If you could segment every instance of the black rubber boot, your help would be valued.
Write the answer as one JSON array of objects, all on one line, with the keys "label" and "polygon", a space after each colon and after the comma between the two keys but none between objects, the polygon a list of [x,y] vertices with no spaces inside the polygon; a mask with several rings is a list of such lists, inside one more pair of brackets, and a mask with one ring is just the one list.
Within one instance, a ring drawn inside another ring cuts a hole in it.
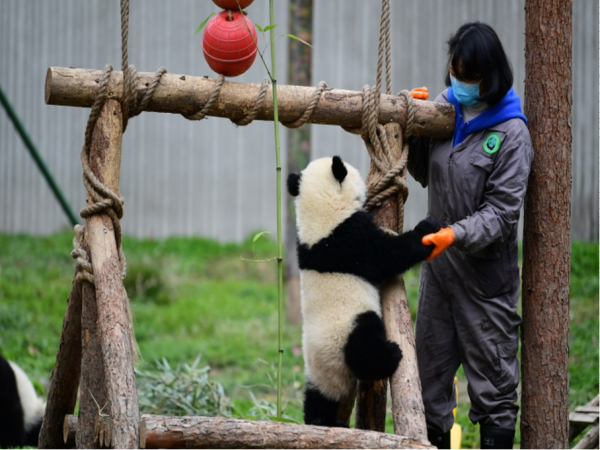
[{"label": "black rubber boot", "polygon": [[427,431],[428,439],[432,445],[437,447],[439,449],[451,449],[451,444],[450,431],[443,433],[439,433],[428,428]]},{"label": "black rubber boot", "polygon": [[480,426],[480,449],[513,449],[515,430],[492,426]]}]

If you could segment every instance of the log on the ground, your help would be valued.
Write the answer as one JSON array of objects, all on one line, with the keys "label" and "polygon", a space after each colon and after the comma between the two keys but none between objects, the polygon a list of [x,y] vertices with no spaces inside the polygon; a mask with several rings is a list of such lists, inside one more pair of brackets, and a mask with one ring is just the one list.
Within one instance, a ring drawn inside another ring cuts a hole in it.
[{"label": "log on the ground", "polygon": [[[265,421],[253,421],[237,419],[194,416],[173,417],[168,416],[143,415],[140,424],[140,448],[252,448],[256,449],[275,448],[287,449],[336,448],[405,448],[409,449],[432,448],[423,442],[401,436],[370,431],[342,428],[334,428]],[[77,425],[77,416],[66,416],[64,420],[64,434],[66,447],[74,446]]]},{"label": "log on the ground", "polygon": [[[132,350],[128,309],[128,299],[121,278],[121,270],[113,223],[107,214],[97,214],[86,220],[85,238],[90,251],[95,284],[98,330],[101,346],[107,405],[103,412],[112,418],[113,427],[110,441],[105,445],[117,448],[137,448],[139,441],[139,410]],[[90,168],[101,182],[114,192],[118,192],[120,171],[122,133],[121,128],[122,115],[120,103],[112,99],[106,102],[102,108],[92,136],[90,156]]]},{"label": "log on the ground", "polygon": [[[399,276],[380,286],[383,319],[385,324],[387,338],[400,346],[403,355],[398,368],[390,380],[392,404],[392,414],[394,421],[394,429],[396,434],[427,441],[427,431],[419,377],[413,324],[410,312],[403,278]],[[392,230],[400,234],[403,230],[403,208],[399,208],[403,203],[403,197],[399,194],[385,199],[374,211],[375,220],[379,226]],[[389,139],[391,152],[396,164],[400,160],[402,149],[402,130],[398,124],[388,124],[384,126]],[[367,183],[375,183],[386,174],[381,174],[372,162],[367,178]],[[385,403],[385,390],[368,392],[369,396],[381,396],[379,402]],[[401,175],[406,179],[406,169]]]},{"label": "log on the ground", "polygon": [[38,448],[62,448],[62,437],[60,432],[64,416],[73,413],[76,405],[81,369],[81,313],[82,309],[81,296],[82,283],[74,279],[72,286],[64,319],[59,348],[50,382],[45,413],[38,444]]},{"label": "log on the ground", "polygon": [[[185,75],[165,74],[145,110],[148,111],[188,115],[199,111],[208,100],[213,92],[217,80],[206,77]],[[102,70],[50,67],[47,73],[45,87],[45,99],[47,104],[53,105],[91,107],[97,95],[103,74]],[[362,92],[327,88],[322,94],[308,123],[335,125],[358,129],[362,122]],[[209,116],[223,117],[239,120],[250,112],[254,105],[260,89],[260,84],[242,83],[224,81],[219,98],[208,113]],[[454,125],[454,109],[451,104],[414,100],[415,112],[414,132],[418,135],[424,135],[442,139],[451,137]],[[279,120],[284,123],[296,120],[304,113],[313,97],[314,87],[278,85],[277,90]],[[382,125],[392,122],[405,124],[407,115],[404,101],[400,97],[383,94],[381,98],[379,121]],[[122,71],[113,71],[108,88],[110,97],[121,101],[123,90]],[[269,89],[262,108],[258,112],[256,120],[273,120],[273,107],[271,89]],[[136,95],[140,101],[155,74],[140,72]]]}]

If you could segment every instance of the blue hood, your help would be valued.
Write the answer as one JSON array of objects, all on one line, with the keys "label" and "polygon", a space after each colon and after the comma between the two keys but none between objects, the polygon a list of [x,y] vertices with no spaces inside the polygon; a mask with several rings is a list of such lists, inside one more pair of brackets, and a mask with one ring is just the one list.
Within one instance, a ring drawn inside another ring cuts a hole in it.
[{"label": "blue hood", "polygon": [[448,87],[448,101],[454,105],[456,113],[453,141],[453,146],[459,145],[470,133],[484,129],[489,128],[513,118],[518,118],[527,123],[527,119],[522,112],[521,107],[520,99],[516,92],[511,88],[503,98],[496,104],[466,123],[463,120],[461,106],[456,99],[452,91],[452,87]]}]

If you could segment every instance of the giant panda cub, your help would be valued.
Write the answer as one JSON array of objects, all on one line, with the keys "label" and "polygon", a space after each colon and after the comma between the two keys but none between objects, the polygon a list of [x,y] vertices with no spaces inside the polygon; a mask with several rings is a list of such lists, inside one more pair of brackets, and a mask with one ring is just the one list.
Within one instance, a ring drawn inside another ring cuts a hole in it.
[{"label": "giant panda cub", "polygon": [[37,447],[39,435],[45,410],[45,403],[39,399],[31,382],[27,376],[19,366],[0,355],[0,448],[31,446]]},{"label": "giant panda cub", "polygon": [[376,225],[371,214],[363,209],[367,190],[365,183],[356,169],[336,156],[314,160],[299,174],[290,174],[287,181],[288,191],[295,199],[301,291],[301,304],[303,320],[303,348],[306,376],[304,419],[306,424],[329,426],[346,426],[337,418],[340,401],[349,395],[356,380],[368,381],[385,379],[391,376],[397,368],[403,353],[397,344],[387,340],[382,319],[378,285],[387,280],[402,273],[431,254],[433,247],[421,244],[422,236],[440,230],[440,224],[433,218],[424,219],[413,230],[400,235],[388,233]]}]

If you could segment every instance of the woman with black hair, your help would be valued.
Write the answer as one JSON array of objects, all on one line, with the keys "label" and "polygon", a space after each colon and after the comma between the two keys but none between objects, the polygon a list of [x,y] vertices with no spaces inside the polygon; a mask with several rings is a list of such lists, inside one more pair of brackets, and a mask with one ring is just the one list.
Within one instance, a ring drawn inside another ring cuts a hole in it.
[{"label": "woman with black hair", "polygon": [[[470,420],[480,425],[481,448],[512,448],[518,409],[516,389],[519,381],[518,330],[522,319],[517,312],[519,281],[517,227],[533,155],[531,142],[519,98],[512,88],[513,80],[512,69],[497,35],[491,27],[478,21],[461,26],[448,42],[448,63],[445,82],[448,87],[434,101],[452,103],[456,116],[453,137],[446,141],[417,137],[411,139],[408,168],[412,176],[428,190],[428,214],[439,219],[443,227],[439,232],[423,237],[423,243],[436,245],[432,256],[422,265],[416,331],[417,352],[429,441],[440,448],[450,448],[450,433],[454,420],[452,411],[456,405],[453,380],[461,363],[468,381],[468,393],[471,401]],[[412,93],[417,98],[427,97],[426,89]]]}]

